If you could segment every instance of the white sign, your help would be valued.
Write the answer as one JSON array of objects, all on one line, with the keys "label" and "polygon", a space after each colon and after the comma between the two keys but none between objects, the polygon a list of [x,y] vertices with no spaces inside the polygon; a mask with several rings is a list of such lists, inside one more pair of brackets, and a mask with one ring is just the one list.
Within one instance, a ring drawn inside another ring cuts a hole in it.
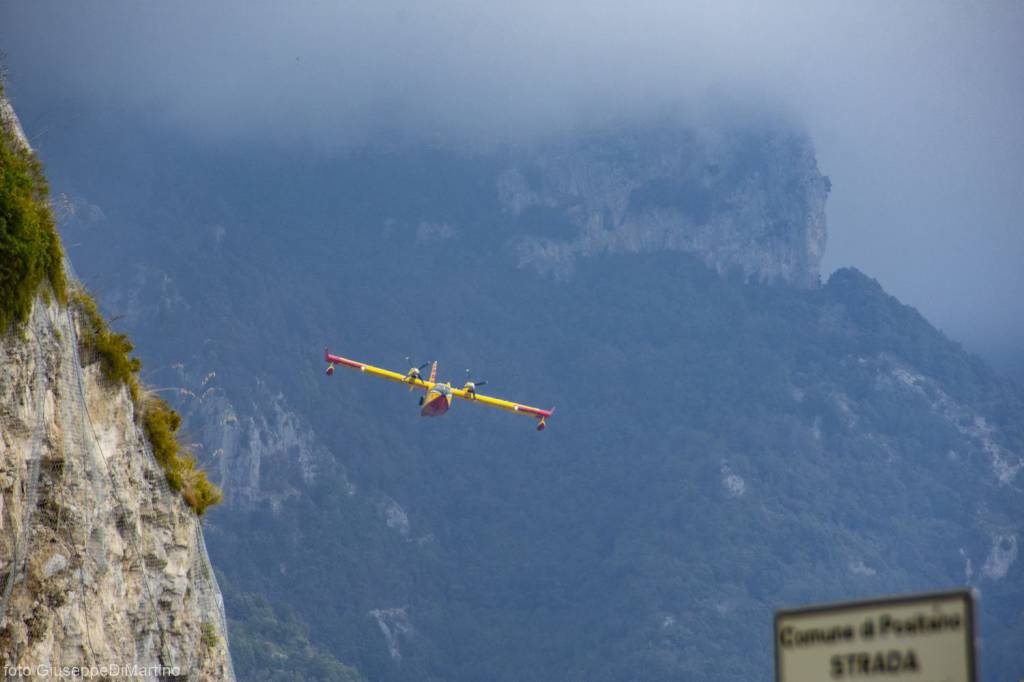
[{"label": "white sign", "polygon": [[966,590],[854,602],[778,611],[775,616],[775,662],[777,682],[831,682],[853,680],[869,681],[882,679],[894,682],[976,682],[972,594]]}]

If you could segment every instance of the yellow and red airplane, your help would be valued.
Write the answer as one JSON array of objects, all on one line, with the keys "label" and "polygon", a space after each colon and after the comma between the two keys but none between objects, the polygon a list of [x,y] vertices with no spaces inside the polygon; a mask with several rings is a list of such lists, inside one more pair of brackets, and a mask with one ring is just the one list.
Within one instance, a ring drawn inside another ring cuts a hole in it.
[{"label": "yellow and red airplane", "polygon": [[546,418],[552,416],[554,409],[545,410],[484,395],[477,392],[477,388],[487,382],[474,382],[469,379],[467,369],[467,380],[462,388],[453,388],[450,382],[437,382],[437,360],[433,363],[428,381],[421,378],[420,372],[427,364],[411,367],[405,375],[331,354],[325,347],[325,360],[328,364],[326,371],[327,376],[332,376],[336,365],[342,365],[398,383],[408,385],[410,391],[417,388],[426,392],[420,400],[421,416],[440,416],[446,413],[451,405],[453,397],[502,409],[508,411],[533,417],[539,420],[537,431],[543,431],[546,427]]}]

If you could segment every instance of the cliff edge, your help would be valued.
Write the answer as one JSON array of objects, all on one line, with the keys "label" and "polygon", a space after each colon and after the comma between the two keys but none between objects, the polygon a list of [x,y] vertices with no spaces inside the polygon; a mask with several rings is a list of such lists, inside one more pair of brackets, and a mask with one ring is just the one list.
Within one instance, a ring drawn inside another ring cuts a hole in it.
[{"label": "cliff edge", "polygon": [[[6,675],[37,676],[147,677],[180,680],[233,680],[222,601],[206,552],[199,518],[180,493],[171,489],[165,467],[159,464],[139,422],[130,384],[109,380],[98,359],[82,364],[78,344],[90,321],[78,306],[64,305],[64,292],[54,291],[52,282],[42,281],[30,306],[0,332],[0,660]],[[14,113],[0,91],[5,157],[31,155]],[[5,192],[0,236],[18,238],[16,221],[7,219],[19,209]]]}]

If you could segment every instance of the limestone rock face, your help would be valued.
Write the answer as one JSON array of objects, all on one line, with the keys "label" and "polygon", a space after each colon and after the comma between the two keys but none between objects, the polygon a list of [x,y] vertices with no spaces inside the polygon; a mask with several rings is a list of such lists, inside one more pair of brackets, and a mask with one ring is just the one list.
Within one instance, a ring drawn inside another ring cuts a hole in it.
[{"label": "limestone rock face", "polygon": [[81,367],[77,346],[77,321],[67,308],[37,300],[27,326],[0,338],[0,614],[0,664],[37,672],[75,666],[110,677],[158,673],[165,679],[198,680],[233,680],[221,598],[207,557],[199,520],[177,493],[171,491],[135,419],[134,405],[125,386],[106,381],[97,362]]},{"label": "limestone rock face", "polygon": [[666,250],[693,252],[721,273],[738,267],[750,279],[816,287],[826,241],[825,205],[831,182],[818,171],[813,145],[804,133],[781,130],[728,134],[686,129],[653,130],[566,143],[524,153],[499,176],[496,187],[504,210],[519,218],[520,224],[553,225],[555,230],[536,230],[515,240],[520,263],[561,278],[571,276],[576,259],[606,253],[647,253]]}]

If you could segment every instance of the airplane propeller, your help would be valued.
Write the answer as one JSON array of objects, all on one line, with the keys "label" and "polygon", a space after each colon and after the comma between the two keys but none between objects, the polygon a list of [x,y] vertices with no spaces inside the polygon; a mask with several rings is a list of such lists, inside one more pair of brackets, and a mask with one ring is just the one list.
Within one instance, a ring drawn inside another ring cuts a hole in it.
[{"label": "airplane propeller", "polygon": [[[414,363],[409,356],[406,356],[405,359],[407,363],[410,368],[415,367]],[[425,368],[431,363],[425,362],[417,368],[418,371],[422,371]]]},{"label": "airplane propeller", "polygon": [[475,396],[476,388],[483,386],[487,384],[486,380],[474,382],[471,378],[471,373],[470,369],[466,369],[466,382],[464,388],[467,392]]},{"label": "airplane propeller", "polygon": [[[422,380],[421,373],[430,363],[428,362],[424,363],[417,368],[413,363],[411,357],[407,356],[405,357],[407,364],[410,368],[407,373],[406,380],[410,383],[409,390],[411,392],[415,388],[413,379],[417,379]],[[421,399],[421,405],[422,403],[422,397]]]}]

